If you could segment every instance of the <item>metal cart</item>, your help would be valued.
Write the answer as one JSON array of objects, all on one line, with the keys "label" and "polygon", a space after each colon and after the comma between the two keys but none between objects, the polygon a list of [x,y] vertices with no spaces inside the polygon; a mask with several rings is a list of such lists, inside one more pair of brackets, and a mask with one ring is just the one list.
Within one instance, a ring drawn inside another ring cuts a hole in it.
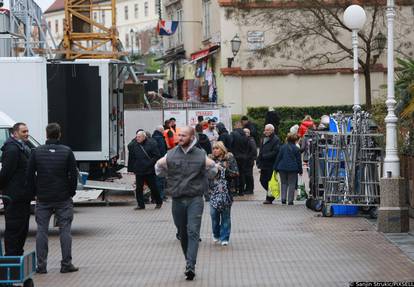
[{"label": "metal cart", "polygon": [[[317,211],[322,211],[322,216],[343,215],[349,215],[362,210],[375,217],[380,198],[379,180],[381,171],[382,157],[382,148],[383,134],[373,133],[370,128],[369,114],[361,111],[348,118],[342,114],[330,116],[336,121],[337,132],[313,132],[309,135],[311,139],[310,150],[311,155],[310,166],[311,170],[310,175],[311,198],[307,204],[307,206]],[[355,128],[351,131],[347,127],[350,120]]]},{"label": "metal cart", "polygon": [[[14,286],[33,287],[34,283],[31,277],[32,277],[35,272],[36,268],[36,259],[35,252],[31,252],[22,256],[3,256],[3,251],[1,241],[0,242],[0,286]],[[10,200],[9,197],[0,195],[0,199],[5,200]]]}]

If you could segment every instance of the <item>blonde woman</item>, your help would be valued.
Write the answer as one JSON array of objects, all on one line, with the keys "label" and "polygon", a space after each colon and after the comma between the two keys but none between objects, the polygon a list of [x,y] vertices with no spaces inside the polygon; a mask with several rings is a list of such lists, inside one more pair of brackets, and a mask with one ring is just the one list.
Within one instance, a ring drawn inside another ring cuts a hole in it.
[{"label": "blonde woman", "polygon": [[210,210],[213,234],[213,241],[216,243],[220,241],[222,246],[227,246],[229,242],[231,227],[231,215],[230,217],[232,200],[229,188],[229,181],[233,178],[238,176],[238,171],[237,164],[233,155],[229,153],[223,143],[220,141],[214,143],[212,149],[212,154],[208,156],[220,166],[217,176],[209,182],[210,200]]}]

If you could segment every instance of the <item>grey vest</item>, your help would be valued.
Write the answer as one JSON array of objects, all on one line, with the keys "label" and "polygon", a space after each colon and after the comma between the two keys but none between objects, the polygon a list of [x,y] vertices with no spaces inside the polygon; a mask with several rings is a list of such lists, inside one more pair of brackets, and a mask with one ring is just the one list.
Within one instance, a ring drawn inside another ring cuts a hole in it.
[{"label": "grey vest", "polygon": [[168,169],[167,176],[167,191],[171,194],[173,198],[202,196],[208,189],[208,181],[206,167],[206,155],[204,151],[194,146],[185,154],[180,146],[178,146],[168,151],[167,158],[167,165]]}]

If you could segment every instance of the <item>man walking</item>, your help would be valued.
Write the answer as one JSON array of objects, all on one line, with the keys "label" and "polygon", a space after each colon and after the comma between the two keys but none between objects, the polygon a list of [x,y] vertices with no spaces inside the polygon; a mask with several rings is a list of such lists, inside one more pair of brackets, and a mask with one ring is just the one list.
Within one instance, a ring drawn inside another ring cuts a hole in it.
[{"label": "man walking", "polygon": [[186,261],[186,267],[185,272],[186,280],[192,280],[195,276],[195,267],[199,243],[201,222],[204,204],[203,195],[208,187],[208,176],[214,177],[217,173],[217,167],[213,160],[208,159],[204,151],[194,146],[197,142],[194,129],[190,127],[185,127],[180,130],[179,137],[179,145],[168,152],[166,156],[159,160],[156,165],[157,174],[167,174],[167,189],[172,195],[172,213],[174,221],[178,231],[178,236]]},{"label": "man walking", "polygon": [[[162,157],[166,154],[167,150],[167,145],[166,143],[163,135],[164,129],[162,125],[159,125],[154,132],[153,131],[152,138],[156,141],[160,154],[161,158]],[[168,198],[167,197],[164,192],[165,184],[165,179],[166,178],[157,176],[156,179],[156,183],[162,200],[166,200]]]},{"label": "man walking", "polygon": [[155,209],[161,208],[163,202],[157,187],[154,166],[156,162],[160,157],[160,153],[157,145],[155,141],[147,139],[146,133],[141,130],[137,132],[136,137],[128,146],[129,155],[128,164],[128,172],[131,172],[135,173],[136,179],[136,195],[137,205],[136,210],[140,210],[145,209],[145,204],[143,192],[144,182],[145,181],[150,189],[152,198],[156,203]]},{"label": "man walking", "polygon": [[61,129],[58,123],[50,123],[46,128],[47,139],[46,144],[39,147],[34,150],[30,158],[27,173],[28,188],[36,195],[36,221],[38,226],[36,238],[37,267],[36,272],[42,274],[47,273],[48,241],[48,231],[50,219],[54,211],[59,229],[62,257],[60,273],[64,273],[75,272],[79,269],[72,264],[72,245],[71,226],[73,219],[73,204],[72,197],[76,194],[77,180],[77,174],[76,161],[72,150],[67,146],[60,144]]},{"label": "man walking", "polygon": [[243,130],[240,122],[236,122],[233,130],[231,134],[232,139],[231,150],[237,162],[239,172],[238,185],[237,184],[238,190],[238,196],[244,196],[246,190],[246,184],[245,180],[249,170],[250,155],[252,152],[250,151],[251,147],[249,142],[249,138],[245,134]]},{"label": "man walking", "polygon": [[30,202],[33,195],[27,189],[25,185],[26,172],[30,154],[30,149],[26,144],[29,136],[29,132],[25,123],[16,123],[12,129],[12,135],[4,144],[2,148],[2,167],[0,171],[0,190],[2,190],[4,195],[10,196],[10,200],[4,200],[5,228],[4,238],[5,244],[5,256],[19,256],[24,254],[24,246],[28,232],[30,215]]},{"label": "man walking", "polygon": [[[279,151],[280,142],[279,138],[275,135],[274,130],[274,126],[271,124],[266,124],[264,131],[264,137],[261,143],[259,154],[257,161],[257,166],[260,170],[260,182],[263,187],[267,192],[268,188],[268,183],[272,177],[273,171],[273,167],[274,163]],[[266,199],[262,204],[272,204],[274,197],[269,197],[266,193]]]}]

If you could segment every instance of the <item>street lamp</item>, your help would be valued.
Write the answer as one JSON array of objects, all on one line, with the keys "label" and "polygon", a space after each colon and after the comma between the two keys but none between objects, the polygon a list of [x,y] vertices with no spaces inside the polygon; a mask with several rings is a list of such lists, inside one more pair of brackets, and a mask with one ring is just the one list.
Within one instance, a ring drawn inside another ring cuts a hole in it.
[{"label": "street lamp", "polygon": [[358,56],[358,31],[362,29],[365,23],[366,19],[366,14],[364,10],[361,6],[357,5],[351,5],[345,10],[343,18],[344,18],[344,22],[347,27],[352,30],[352,36],[353,58],[354,82],[354,103],[353,108],[354,112],[360,110],[359,80],[359,74],[358,69],[359,71]]},{"label": "street lamp", "polygon": [[132,28],[130,29],[131,39],[131,56],[135,55],[134,54],[134,41],[133,43],[134,39],[134,29]]},{"label": "street lamp", "polygon": [[398,119],[395,113],[395,108],[396,102],[394,92],[394,29],[395,7],[395,0],[387,0],[387,6],[386,16],[387,18],[388,35],[387,62],[387,97],[386,104],[388,113],[385,118],[386,128],[386,151],[384,161],[384,174],[386,174],[390,177],[400,177],[400,168],[397,144],[397,125]]},{"label": "street lamp", "polygon": [[375,58],[378,58],[382,53],[385,48],[387,41],[387,39],[383,33],[379,32],[374,38],[372,44],[372,49],[375,54],[374,55]]},{"label": "street lamp", "polygon": [[234,60],[234,58],[238,53],[240,49],[241,43],[241,41],[238,35],[236,34],[230,42],[231,44],[231,49],[234,57],[228,58],[228,68],[230,68],[231,67]]}]

